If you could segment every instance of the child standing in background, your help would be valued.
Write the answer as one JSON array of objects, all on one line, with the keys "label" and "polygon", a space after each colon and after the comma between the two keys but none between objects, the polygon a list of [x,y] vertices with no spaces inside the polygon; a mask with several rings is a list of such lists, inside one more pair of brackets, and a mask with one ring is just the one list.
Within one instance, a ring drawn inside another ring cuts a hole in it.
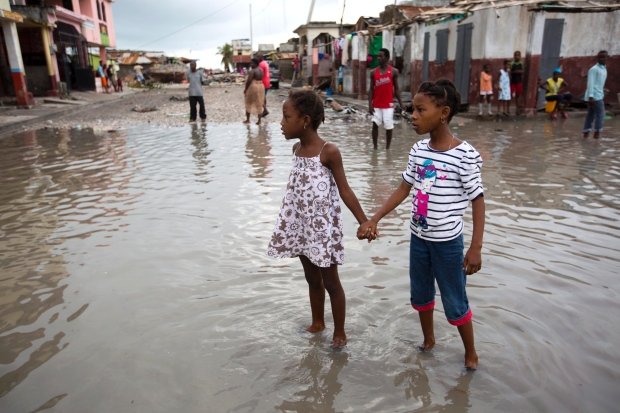
[{"label": "child standing in background", "polygon": [[492,102],[491,104],[493,93],[492,80],[492,76],[489,64],[483,64],[483,70],[480,75],[480,90],[479,111],[478,115],[481,116],[483,115],[483,104],[485,103],[488,105],[487,114],[492,117]]},{"label": "child standing in background", "polygon": [[[464,364],[467,369],[477,369],[478,358],[475,348],[472,315],[465,288],[467,277],[481,270],[481,255],[485,218],[485,207],[481,174],[482,159],[479,153],[468,143],[454,136],[450,130],[449,123],[460,104],[460,97],[453,84],[446,79],[435,82],[423,82],[413,99],[412,125],[418,135],[430,134],[430,138],[415,142],[409,153],[409,160],[400,184],[370,220],[360,226],[357,233],[358,239],[376,239],[378,222],[406,199],[413,188],[414,192],[410,225],[410,303],[419,315],[424,341],[418,349],[429,352],[435,345],[433,318],[435,303],[435,281],[439,287],[446,317],[451,324],[457,327],[465,349]],[[471,242],[466,254],[463,256],[463,215],[470,201],[472,206],[473,229]]]},{"label": "child standing in background", "polygon": [[514,97],[516,111],[515,114],[517,116],[521,115],[522,110],[523,106],[522,100],[523,92],[523,79],[525,71],[525,67],[524,63],[521,59],[521,52],[517,50],[513,55],[513,60],[510,64],[510,86],[513,99]]},{"label": "child standing in background", "polygon": [[498,84],[497,86],[498,90],[498,116],[500,113],[505,116],[509,116],[509,106],[511,98],[510,80],[510,76],[509,72],[510,68],[510,61],[504,60],[502,69],[500,69]]},{"label": "child standing in background", "polygon": [[272,257],[299,257],[308,283],[312,318],[312,324],[305,329],[313,334],[325,330],[324,310],[325,290],[329,293],[334,323],[332,347],[340,348],[346,345],[347,339],[344,328],[346,304],[345,294],[338,276],[338,266],[344,261],[343,231],[340,202],[341,197],[360,225],[367,220],[356,196],[348,184],[344,170],[341,155],[336,145],[324,141],[317,133],[318,126],[324,121],[324,106],[321,98],[313,91],[304,90],[291,93],[283,105],[282,131],[286,140],[299,139],[293,146],[293,166],[282,205],[268,249],[268,255]]}]

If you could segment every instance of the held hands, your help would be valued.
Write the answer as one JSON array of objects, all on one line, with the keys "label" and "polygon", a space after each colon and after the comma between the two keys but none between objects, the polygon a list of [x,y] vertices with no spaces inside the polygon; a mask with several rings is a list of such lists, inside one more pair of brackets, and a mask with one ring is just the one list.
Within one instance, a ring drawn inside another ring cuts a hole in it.
[{"label": "held hands", "polygon": [[371,220],[368,220],[359,226],[357,233],[358,240],[367,239],[369,243],[377,238],[378,234],[377,229],[377,223]]},{"label": "held hands", "polygon": [[463,266],[464,272],[465,270],[466,275],[471,275],[481,270],[481,253],[480,249],[470,247],[467,252],[464,258]]}]

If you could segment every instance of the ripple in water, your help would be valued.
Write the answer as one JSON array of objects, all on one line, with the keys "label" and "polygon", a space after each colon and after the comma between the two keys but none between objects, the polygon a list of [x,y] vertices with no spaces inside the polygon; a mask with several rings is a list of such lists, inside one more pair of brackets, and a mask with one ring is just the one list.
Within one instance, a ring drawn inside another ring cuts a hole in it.
[{"label": "ripple in water", "polygon": [[[270,260],[264,254],[289,174],[292,144],[281,136],[279,125],[208,124],[162,130],[142,128],[104,134],[87,129],[35,131],[0,140],[0,410],[4,411],[128,411],[203,411],[205,406],[217,406],[217,411],[496,411],[613,411],[620,358],[612,343],[619,341],[616,325],[620,315],[616,274],[619,267],[620,169],[617,120],[609,121],[606,137],[598,142],[579,138],[581,120],[455,124],[455,133],[472,143],[482,154],[487,216],[482,272],[469,279],[469,295],[473,308],[480,368],[475,374],[462,371],[462,346],[457,331],[446,322],[440,305],[436,311],[437,348],[430,354],[414,350],[421,337],[417,316],[409,306],[408,253],[409,200],[380,222],[380,240],[369,244],[355,240],[356,223],[349,211],[344,213],[346,261],[339,271],[347,296],[348,347],[339,353],[329,349],[332,322],[327,300],[328,330],[313,336],[303,330],[310,317],[305,279],[298,260]],[[367,213],[372,214],[398,184],[415,136],[405,124],[397,125],[391,150],[372,151],[369,122],[360,116],[329,116],[319,133],[340,147],[349,182]],[[469,216],[465,239],[472,235]]]}]

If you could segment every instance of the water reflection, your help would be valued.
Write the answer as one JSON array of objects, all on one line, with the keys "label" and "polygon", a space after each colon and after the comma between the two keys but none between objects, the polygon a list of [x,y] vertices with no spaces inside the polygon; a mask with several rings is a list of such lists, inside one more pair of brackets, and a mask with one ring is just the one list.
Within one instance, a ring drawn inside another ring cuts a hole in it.
[{"label": "water reflection", "polygon": [[[417,351],[401,360],[403,365],[408,367],[395,375],[393,381],[395,388],[404,390],[404,397],[408,402],[403,405],[403,411],[412,412],[424,412],[428,411],[452,413],[468,413],[471,407],[470,395],[471,397],[470,385],[474,377],[478,373],[461,369],[445,369],[441,366],[446,364],[446,360],[440,360],[434,352],[421,352]],[[475,411],[485,411],[479,409]]]},{"label": "water reflection", "polygon": [[[116,173],[124,168],[124,142],[121,136],[114,134],[100,136],[89,130],[60,130],[30,131],[17,136],[0,140],[0,249],[2,276],[0,280],[0,374],[0,397],[5,395],[27,378],[30,374],[68,346],[65,330],[86,311],[89,305],[78,298],[67,299],[67,278],[72,276],[65,266],[69,258],[59,249],[66,239],[73,237],[86,238],[97,232],[96,225],[125,213],[122,209],[116,208],[111,200],[124,197],[122,189],[127,179],[114,180]],[[114,231],[110,226],[103,225],[105,231]],[[110,194],[111,187],[116,187],[116,193]]]},{"label": "water reflection", "polygon": [[272,171],[272,155],[271,138],[267,128],[267,126],[261,125],[257,127],[247,124],[246,123],[247,133],[246,148],[245,152],[248,159],[249,163],[252,168],[249,174],[249,178],[268,178]]},{"label": "water reflection", "polygon": [[199,182],[208,183],[209,179],[208,171],[210,162],[209,156],[211,155],[207,138],[207,124],[201,122],[200,124],[194,123],[191,124],[191,142],[195,149],[192,155],[195,161],[196,167],[195,175],[198,179]]},{"label": "water reflection", "polygon": [[285,400],[275,408],[279,411],[303,413],[320,412],[330,413],[335,411],[334,403],[338,395],[342,390],[342,383],[338,380],[339,375],[348,362],[349,355],[343,351],[327,351],[321,347],[322,341],[321,337],[313,337],[309,343],[309,349],[305,351],[298,366],[290,367],[290,371],[284,379],[285,382],[299,383],[305,389],[297,391],[292,395],[291,400]]}]

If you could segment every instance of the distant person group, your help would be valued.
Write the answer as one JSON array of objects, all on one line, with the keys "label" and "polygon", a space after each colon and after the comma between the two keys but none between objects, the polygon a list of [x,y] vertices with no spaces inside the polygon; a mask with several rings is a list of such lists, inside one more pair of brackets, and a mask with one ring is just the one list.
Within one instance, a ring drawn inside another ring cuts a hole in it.
[{"label": "distant person group", "polygon": [[112,91],[117,92],[123,92],[123,83],[122,78],[119,74],[120,68],[117,62],[110,61],[108,65],[105,61],[100,61],[96,71],[96,77],[100,79],[103,92],[108,93]]},{"label": "distant person group", "polygon": [[[495,85],[498,100],[497,109],[497,116],[510,116],[510,103],[515,102],[515,115],[523,114],[523,84],[525,69],[525,65],[522,60],[520,51],[514,51],[513,61],[505,60],[502,67],[499,71]],[[583,130],[583,137],[587,138],[590,132],[594,130],[594,138],[598,138],[603,127],[604,113],[604,106],[603,99],[605,91],[604,87],[607,75],[606,64],[608,53],[601,50],[597,55],[597,63],[589,69],[584,101],[588,104],[588,111]],[[573,94],[568,91],[569,86],[562,76],[562,68],[558,67],[553,70],[550,77],[539,81],[538,86],[543,91],[546,104],[545,109],[552,121],[558,119],[558,115],[564,119],[568,117],[566,111],[573,99]],[[494,92],[492,71],[489,64],[484,64],[479,77],[479,89],[478,116],[493,116],[492,103]]]}]

